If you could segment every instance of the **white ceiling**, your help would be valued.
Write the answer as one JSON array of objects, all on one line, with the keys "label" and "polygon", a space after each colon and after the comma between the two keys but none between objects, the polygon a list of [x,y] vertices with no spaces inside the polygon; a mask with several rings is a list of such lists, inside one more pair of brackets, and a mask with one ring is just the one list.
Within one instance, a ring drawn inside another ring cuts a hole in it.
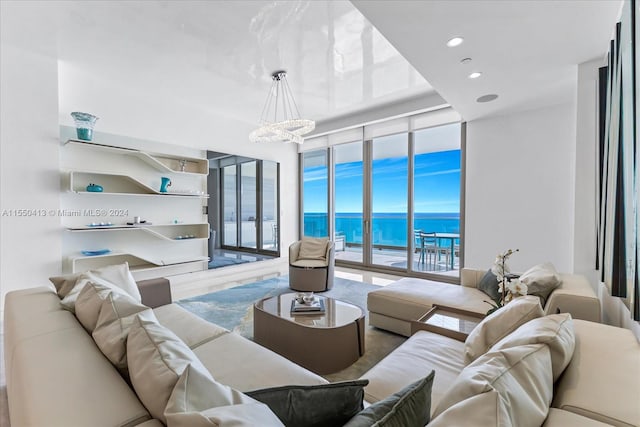
[{"label": "white ceiling", "polygon": [[[622,4],[621,0],[548,0],[503,0],[409,1],[405,0],[385,1],[352,0],[352,2],[365,16],[466,120],[521,109],[528,109],[574,100],[578,64],[597,58],[604,58]],[[465,40],[463,44],[454,48],[447,47],[446,42],[454,36],[462,36]],[[491,103],[476,103],[476,98],[488,94],[496,94],[500,97]],[[480,71],[484,74],[474,81],[466,77],[473,71]],[[471,63],[464,65],[459,60],[471,57]]]},{"label": "white ceiling", "polygon": [[[46,1],[37,6],[43,16],[33,17],[30,9],[24,19],[11,25],[56,25],[58,56],[66,67],[108,82],[113,87],[129,88],[208,112],[219,119],[229,118],[253,125],[258,121],[274,69],[285,69],[302,115],[328,125],[357,112],[379,110],[396,112],[405,105],[415,109],[441,102],[440,95],[468,120],[515,109],[532,108],[571,100],[574,95],[577,63],[604,56],[621,4],[620,0],[553,1],[499,0],[414,1],[398,0],[376,1],[213,1],[132,1]],[[444,43],[456,34],[466,38],[458,48],[447,48]],[[500,96],[494,103],[478,104],[476,98],[493,92]],[[20,31],[3,31],[3,37],[16,37],[11,42],[21,45]],[[484,72],[480,79],[470,80],[465,77],[472,69]],[[467,56],[473,59],[470,65],[461,65],[459,61]]]},{"label": "white ceiling", "polygon": [[271,83],[271,72],[284,68],[303,117],[321,121],[405,99],[434,93],[431,87],[349,1],[81,1],[53,3],[59,16],[59,57],[69,67],[80,68],[98,78],[108,79],[113,83],[135,87],[137,91],[159,93],[178,102],[198,106],[214,114],[250,123],[257,123]]}]

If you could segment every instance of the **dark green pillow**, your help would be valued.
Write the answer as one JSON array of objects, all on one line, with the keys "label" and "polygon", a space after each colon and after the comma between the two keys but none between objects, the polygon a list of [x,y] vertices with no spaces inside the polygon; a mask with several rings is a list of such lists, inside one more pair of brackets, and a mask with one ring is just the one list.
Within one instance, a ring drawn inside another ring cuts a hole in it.
[{"label": "dark green pillow", "polygon": [[501,295],[498,288],[499,282],[495,274],[490,270],[488,270],[478,284],[477,287],[479,289],[489,296],[493,301],[497,301],[501,299]]},{"label": "dark green pillow", "polygon": [[283,386],[247,392],[245,394],[267,405],[287,427],[330,427],[341,426],[363,409],[364,387],[370,382],[367,380],[357,380],[310,386]]},{"label": "dark green pillow", "polygon": [[433,369],[428,376],[408,386],[391,396],[368,407],[352,418],[343,427],[424,427],[430,420],[431,398],[432,385],[435,373]]}]

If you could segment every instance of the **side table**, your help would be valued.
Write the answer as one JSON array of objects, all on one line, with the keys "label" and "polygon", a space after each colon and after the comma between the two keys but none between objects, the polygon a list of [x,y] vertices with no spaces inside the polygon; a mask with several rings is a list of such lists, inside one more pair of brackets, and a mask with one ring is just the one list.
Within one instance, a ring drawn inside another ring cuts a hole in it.
[{"label": "side table", "polygon": [[431,309],[417,321],[413,321],[411,325],[411,335],[420,330],[425,330],[449,337],[464,342],[471,331],[481,322],[485,315],[469,311],[441,305],[433,305]]}]

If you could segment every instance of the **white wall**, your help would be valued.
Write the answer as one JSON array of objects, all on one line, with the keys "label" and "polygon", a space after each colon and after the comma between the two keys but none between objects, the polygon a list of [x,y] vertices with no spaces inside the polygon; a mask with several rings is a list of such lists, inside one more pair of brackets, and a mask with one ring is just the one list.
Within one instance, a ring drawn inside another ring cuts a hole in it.
[{"label": "white wall", "polygon": [[573,271],[574,164],[575,152],[575,104],[565,104],[542,109],[470,121],[467,125],[466,207],[465,232],[465,265],[472,268],[488,268],[498,253],[510,248],[517,248],[521,251],[512,257],[510,264],[513,271],[522,271],[540,262],[551,261],[561,271]]},{"label": "white wall", "polygon": [[[277,143],[260,145],[248,142],[248,134],[257,118],[249,117],[245,123],[233,120],[205,107],[185,105],[176,99],[158,98],[153,90],[142,91],[133,82],[128,86],[111,84],[109,77],[94,75],[80,64],[71,64],[58,60],[55,9],[43,6],[40,2],[9,2],[1,1],[1,124],[0,128],[1,148],[0,210],[31,208],[58,210],[60,202],[60,125],[73,126],[70,111],[87,111],[99,116],[96,132],[159,142],[159,152],[167,148],[167,144],[204,149],[276,161],[281,164],[281,236],[283,249],[297,238],[297,154],[295,145]],[[0,232],[0,275],[1,299],[8,290],[48,284],[47,278],[61,272],[62,225],[59,217],[51,216],[32,218],[2,216]]]},{"label": "white wall", "polygon": [[[1,36],[0,49],[0,208],[2,214],[0,222],[0,311],[4,306],[4,294],[10,290],[47,284],[47,277],[60,273],[61,239],[60,219],[53,213],[59,208],[58,121],[57,62],[55,55],[55,41],[44,17],[37,18],[38,3],[27,3],[18,8],[14,4],[2,2],[0,17]],[[37,216],[16,216],[22,209],[37,210]]]}]

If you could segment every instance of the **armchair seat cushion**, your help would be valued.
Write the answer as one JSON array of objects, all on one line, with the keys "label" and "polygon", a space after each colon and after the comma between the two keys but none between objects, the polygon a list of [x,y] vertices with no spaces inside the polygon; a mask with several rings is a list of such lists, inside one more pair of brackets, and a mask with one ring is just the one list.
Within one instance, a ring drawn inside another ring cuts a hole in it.
[{"label": "armchair seat cushion", "polygon": [[327,262],[323,260],[300,259],[298,260],[290,263],[291,266],[303,268],[320,268],[327,267]]}]

